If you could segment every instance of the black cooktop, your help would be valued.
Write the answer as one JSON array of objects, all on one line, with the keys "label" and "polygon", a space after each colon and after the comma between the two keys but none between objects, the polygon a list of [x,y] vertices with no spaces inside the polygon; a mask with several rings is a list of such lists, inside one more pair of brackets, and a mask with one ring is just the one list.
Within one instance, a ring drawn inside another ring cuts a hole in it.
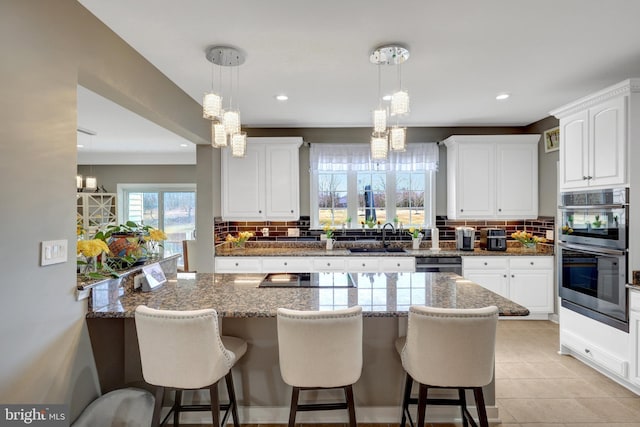
[{"label": "black cooktop", "polygon": [[258,286],[261,287],[300,288],[342,288],[355,287],[355,284],[351,276],[347,273],[269,273]]}]

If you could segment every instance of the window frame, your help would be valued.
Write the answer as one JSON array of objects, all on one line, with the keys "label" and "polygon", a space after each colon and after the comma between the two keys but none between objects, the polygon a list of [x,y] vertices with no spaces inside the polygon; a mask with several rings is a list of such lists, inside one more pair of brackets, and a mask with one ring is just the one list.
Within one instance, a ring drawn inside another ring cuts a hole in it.
[{"label": "window frame", "polygon": [[[424,215],[425,223],[420,226],[420,228],[426,229],[435,227],[435,202],[436,198],[435,191],[435,185],[436,171],[410,171],[412,172],[425,174],[425,181],[424,185],[425,191],[424,206]],[[330,172],[322,171],[323,174],[330,173],[347,174],[347,216],[352,218],[351,227],[347,229],[357,229],[361,226],[352,220],[357,217],[358,203],[357,176],[359,172],[367,172],[365,171],[342,171]],[[319,223],[318,188],[318,172],[310,169],[310,229],[322,229],[323,225]],[[396,178],[396,171],[386,170],[386,204],[387,218],[394,218],[396,214],[397,191]],[[342,226],[342,224],[331,224],[335,227]]]}]

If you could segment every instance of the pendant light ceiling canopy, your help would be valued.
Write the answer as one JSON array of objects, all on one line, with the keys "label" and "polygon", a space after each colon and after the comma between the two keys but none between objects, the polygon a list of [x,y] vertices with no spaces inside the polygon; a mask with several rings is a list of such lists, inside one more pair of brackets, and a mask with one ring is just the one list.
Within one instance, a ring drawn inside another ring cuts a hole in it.
[{"label": "pendant light ceiling canopy", "polygon": [[[409,59],[410,53],[406,47],[398,44],[378,46],[370,54],[370,62],[378,66],[378,106],[373,115],[374,129],[371,140],[372,157],[377,160],[386,159],[388,149],[395,151],[406,151],[406,129],[399,126],[399,117],[409,114],[409,93],[402,87],[401,72],[401,65]],[[381,94],[381,77],[380,68],[383,65],[397,66],[398,78],[397,88],[391,97],[389,107],[383,107],[382,102],[384,100]],[[390,130],[387,129],[387,116],[396,117],[396,122]]]}]

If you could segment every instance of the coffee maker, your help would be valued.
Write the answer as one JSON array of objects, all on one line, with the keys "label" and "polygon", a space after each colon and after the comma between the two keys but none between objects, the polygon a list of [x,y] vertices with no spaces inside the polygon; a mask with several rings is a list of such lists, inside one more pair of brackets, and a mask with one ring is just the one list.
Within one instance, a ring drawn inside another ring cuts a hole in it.
[{"label": "coffee maker", "polygon": [[456,227],[456,249],[464,251],[474,251],[475,235],[475,228],[465,226]]}]

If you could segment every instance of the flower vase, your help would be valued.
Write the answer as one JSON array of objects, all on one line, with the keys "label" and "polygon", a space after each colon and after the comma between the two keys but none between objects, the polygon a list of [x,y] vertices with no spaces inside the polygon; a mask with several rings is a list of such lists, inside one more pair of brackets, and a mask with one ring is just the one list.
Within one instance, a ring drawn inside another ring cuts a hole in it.
[{"label": "flower vase", "polygon": [[244,249],[246,241],[239,241],[235,243],[235,249]]},{"label": "flower vase", "polygon": [[327,238],[326,241],[326,250],[333,250],[334,239]]},{"label": "flower vase", "polygon": [[84,266],[84,273],[88,273],[97,272],[97,257],[93,256],[89,256],[85,257],[85,259],[86,264]]},{"label": "flower vase", "polygon": [[413,238],[412,241],[412,248],[413,250],[417,250],[420,248],[421,240],[420,238]]},{"label": "flower vase", "polygon": [[523,243],[523,251],[526,252],[531,252],[535,253],[537,249],[537,244],[534,242],[526,242],[528,243]]}]

